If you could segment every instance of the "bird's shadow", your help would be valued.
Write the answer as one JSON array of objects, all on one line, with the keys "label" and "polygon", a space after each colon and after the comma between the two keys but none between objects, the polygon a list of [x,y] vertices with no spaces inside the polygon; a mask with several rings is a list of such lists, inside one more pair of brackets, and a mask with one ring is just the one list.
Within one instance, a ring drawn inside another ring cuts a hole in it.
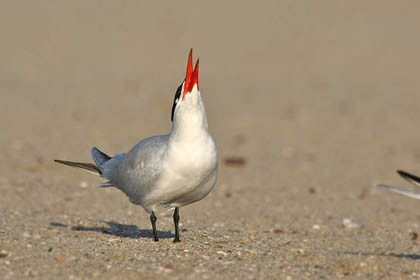
[{"label": "bird's shadow", "polygon": [[[130,225],[122,224],[112,221],[105,221],[103,222],[109,226],[107,227],[104,226],[100,227],[96,227],[74,226],[71,229],[74,231],[96,232],[127,238],[131,238],[135,239],[140,238],[153,238],[153,231],[150,229],[140,229],[135,225]],[[172,231],[158,231],[158,238],[173,238],[176,236],[170,232]],[[63,225],[59,225],[59,223],[51,223],[52,226],[58,226],[63,227]]]},{"label": "bird's shadow", "polygon": [[390,253],[372,253],[366,252],[362,253],[356,252],[344,252],[344,254],[350,255],[369,256],[377,256],[392,257],[400,259],[407,259],[416,260],[420,260],[420,255],[418,254],[406,254],[400,253],[402,254]]}]

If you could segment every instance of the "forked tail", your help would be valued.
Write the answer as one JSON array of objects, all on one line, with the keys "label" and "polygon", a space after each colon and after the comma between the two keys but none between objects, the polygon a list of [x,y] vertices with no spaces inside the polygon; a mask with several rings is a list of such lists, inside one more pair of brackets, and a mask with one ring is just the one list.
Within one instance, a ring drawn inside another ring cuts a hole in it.
[{"label": "forked tail", "polygon": [[104,167],[103,169],[104,164],[112,158],[95,147],[93,148],[92,149],[92,157],[95,163],[96,164],[88,163],[84,163],[76,162],[61,160],[53,160],[56,162],[69,166],[80,169],[89,173],[101,176],[103,175]]},{"label": "forked tail", "polygon": [[76,168],[77,168],[92,174],[99,175],[99,176],[102,174],[100,170],[97,166],[91,163],[84,163],[68,161],[60,160],[53,160],[58,163],[59,163]]}]

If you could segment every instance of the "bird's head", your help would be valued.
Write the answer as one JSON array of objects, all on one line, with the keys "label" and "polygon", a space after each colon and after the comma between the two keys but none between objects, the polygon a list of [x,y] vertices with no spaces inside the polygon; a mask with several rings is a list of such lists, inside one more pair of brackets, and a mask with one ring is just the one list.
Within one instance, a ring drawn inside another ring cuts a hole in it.
[{"label": "bird's head", "polygon": [[189,55],[187,66],[186,75],[184,80],[178,88],[175,95],[171,115],[171,119],[173,122],[176,115],[182,112],[190,111],[194,111],[194,107],[202,107],[201,96],[200,96],[198,79],[199,67],[199,61],[198,59],[195,66],[193,69],[192,52],[191,48]]}]

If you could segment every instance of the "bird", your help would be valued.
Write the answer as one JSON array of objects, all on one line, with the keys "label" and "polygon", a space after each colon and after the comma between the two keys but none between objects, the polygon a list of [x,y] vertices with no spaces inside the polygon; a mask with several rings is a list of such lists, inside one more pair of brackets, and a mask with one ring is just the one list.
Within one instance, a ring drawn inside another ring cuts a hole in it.
[{"label": "bird", "polygon": [[179,229],[179,208],[201,200],[209,194],[216,184],[218,172],[218,153],[216,144],[208,129],[208,124],[205,109],[199,88],[198,78],[199,68],[199,58],[193,69],[192,48],[189,53],[185,78],[176,91],[171,112],[172,128],[168,134],[148,137],[140,141],[126,153],[120,153],[111,157],[95,147],[90,150],[94,163],[85,163],[62,160],[55,160],[55,162],[80,169],[99,176],[107,180],[99,185],[100,188],[115,187],[124,193],[133,204],[142,206],[149,215],[152,226],[154,241],[159,241],[156,225],[158,211],[165,210],[174,210],[173,215],[175,234],[173,242],[180,242]]},{"label": "bird", "polygon": [[[397,193],[411,197],[416,199],[420,199],[420,191],[412,190],[394,186],[391,186],[383,184],[379,184],[376,186],[381,187],[390,190]],[[402,178],[415,185],[420,188],[420,177],[418,177],[407,172],[401,170],[397,170],[397,172]]]}]

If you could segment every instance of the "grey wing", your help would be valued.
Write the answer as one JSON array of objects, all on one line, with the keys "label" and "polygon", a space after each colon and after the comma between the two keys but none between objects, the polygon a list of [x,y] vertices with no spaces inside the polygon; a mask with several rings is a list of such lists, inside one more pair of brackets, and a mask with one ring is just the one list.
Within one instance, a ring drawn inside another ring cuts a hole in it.
[{"label": "grey wing", "polygon": [[132,148],[125,156],[121,163],[112,173],[110,177],[112,184],[125,193],[133,203],[141,204],[142,198],[152,190],[158,180],[161,173],[162,165],[162,160],[167,146],[169,135],[162,135],[144,139]]},{"label": "grey wing", "polygon": [[397,193],[411,197],[416,199],[420,199],[420,191],[411,190],[398,187],[381,184],[379,184],[378,187],[381,187],[392,191]]}]

